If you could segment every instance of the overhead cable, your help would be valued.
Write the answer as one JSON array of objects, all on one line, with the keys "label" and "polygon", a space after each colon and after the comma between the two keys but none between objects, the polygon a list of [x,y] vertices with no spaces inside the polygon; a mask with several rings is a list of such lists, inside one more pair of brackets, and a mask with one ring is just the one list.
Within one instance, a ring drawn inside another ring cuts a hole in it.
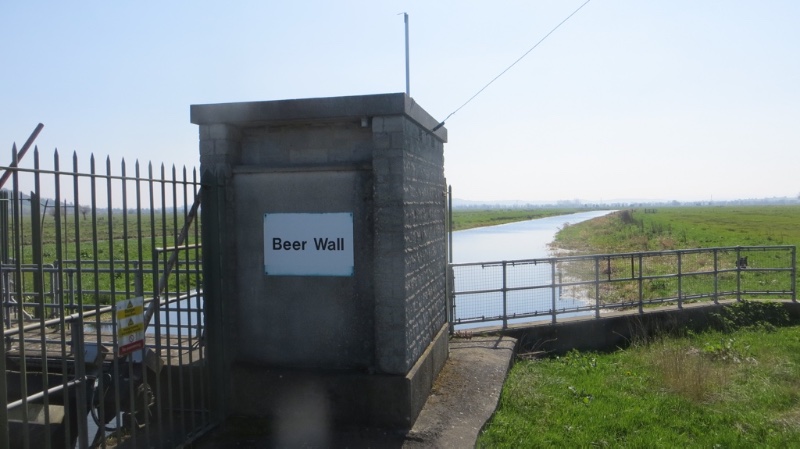
[{"label": "overhead cable", "polygon": [[520,57],[504,70],[484,86],[464,103],[447,116],[446,118],[435,127],[432,129],[435,131],[442,127],[448,119],[469,103],[499,78],[507,72],[536,48],[562,25],[566,22],[591,1],[592,0],[587,0],[583,4],[574,11],[557,25],[534,45],[529,49]]}]

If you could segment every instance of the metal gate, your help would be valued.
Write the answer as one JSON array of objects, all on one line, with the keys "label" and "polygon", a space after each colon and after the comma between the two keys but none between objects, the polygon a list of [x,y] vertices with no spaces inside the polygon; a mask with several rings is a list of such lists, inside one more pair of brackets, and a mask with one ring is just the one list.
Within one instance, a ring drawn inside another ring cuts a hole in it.
[{"label": "metal gate", "polygon": [[87,165],[80,164],[76,153],[65,164],[57,152],[45,162],[35,148],[28,169],[20,162],[38,132],[39,128],[19,151],[14,146],[9,166],[0,166],[0,316],[3,331],[0,364],[0,448],[79,447],[172,447],[185,443],[210,427],[208,367],[205,355],[199,210],[200,186],[196,171],[156,169],[151,164],[127,166],[124,160],[114,169],[109,158],[99,165],[93,155]]}]

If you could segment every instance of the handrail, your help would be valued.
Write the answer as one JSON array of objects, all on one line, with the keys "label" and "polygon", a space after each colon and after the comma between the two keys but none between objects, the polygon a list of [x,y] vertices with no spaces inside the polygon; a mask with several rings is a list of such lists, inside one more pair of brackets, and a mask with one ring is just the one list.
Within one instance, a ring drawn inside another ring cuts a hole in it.
[{"label": "handrail", "polygon": [[[675,303],[679,309],[687,301],[711,298],[717,304],[719,297],[734,296],[740,301],[743,296],[784,296],[796,302],[796,247],[789,245],[698,248],[674,250],[585,255],[500,261],[449,264],[447,284],[452,285],[449,317],[451,326],[484,322],[494,322],[506,329],[510,320],[551,315],[555,324],[557,314],[591,311],[599,318],[601,310],[638,307],[641,314],[645,304]],[[757,283],[758,278],[770,275],[768,283]],[[761,258],[753,253],[776,252]],[[569,299],[569,303],[559,306],[558,299]],[[564,295],[563,290],[578,288]],[[747,277],[749,284],[742,282]]]}]

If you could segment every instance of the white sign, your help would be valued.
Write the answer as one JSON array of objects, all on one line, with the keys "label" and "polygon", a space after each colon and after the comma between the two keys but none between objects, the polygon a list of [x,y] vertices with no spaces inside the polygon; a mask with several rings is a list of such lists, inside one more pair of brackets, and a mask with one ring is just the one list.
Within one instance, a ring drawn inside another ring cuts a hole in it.
[{"label": "white sign", "polygon": [[264,258],[265,274],[272,275],[315,276],[352,276],[354,272],[353,221],[353,213],[266,213],[264,217]]},{"label": "white sign", "polygon": [[120,301],[115,304],[115,318],[117,334],[117,355],[122,356],[143,348],[145,339],[144,318],[144,301],[143,297],[138,297]]}]

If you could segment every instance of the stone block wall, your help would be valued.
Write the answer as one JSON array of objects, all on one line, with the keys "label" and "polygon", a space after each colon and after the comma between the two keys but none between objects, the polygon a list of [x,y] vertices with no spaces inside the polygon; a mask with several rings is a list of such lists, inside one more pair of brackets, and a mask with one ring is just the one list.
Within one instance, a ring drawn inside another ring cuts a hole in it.
[{"label": "stone block wall", "polygon": [[375,291],[377,325],[381,330],[376,336],[378,352],[378,367],[381,372],[400,374],[408,371],[446,321],[445,302],[442,297],[445,287],[446,246],[445,237],[445,181],[443,171],[443,142],[409,117],[399,115],[373,118],[372,127],[374,144],[373,169],[375,180],[375,211],[376,241],[375,254],[376,284],[384,287]]},{"label": "stone block wall", "polygon": [[[225,360],[215,376],[222,402],[228,401],[246,413],[258,413],[268,392],[255,392],[242,383],[243,377],[272,373],[274,379],[288,379],[301,371],[321,382],[334,409],[342,411],[343,420],[407,425],[413,421],[447,355],[446,314],[446,185],[443,169],[443,149],[447,130],[431,131],[438,123],[404,93],[366,96],[192,106],[192,122],[200,126],[201,171],[214,173],[218,211],[203,209],[202,219],[218,221],[220,245],[215,255],[220,279],[209,279],[206,316],[211,352]],[[268,276],[264,274],[263,221],[264,213],[342,213],[353,213],[354,249],[354,275],[350,277],[304,276]],[[385,399],[372,396],[393,385],[405,385],[395,396],[404,398],[382,416]],[[363,385],[365,397],[355,398],[344,385]]]}]

